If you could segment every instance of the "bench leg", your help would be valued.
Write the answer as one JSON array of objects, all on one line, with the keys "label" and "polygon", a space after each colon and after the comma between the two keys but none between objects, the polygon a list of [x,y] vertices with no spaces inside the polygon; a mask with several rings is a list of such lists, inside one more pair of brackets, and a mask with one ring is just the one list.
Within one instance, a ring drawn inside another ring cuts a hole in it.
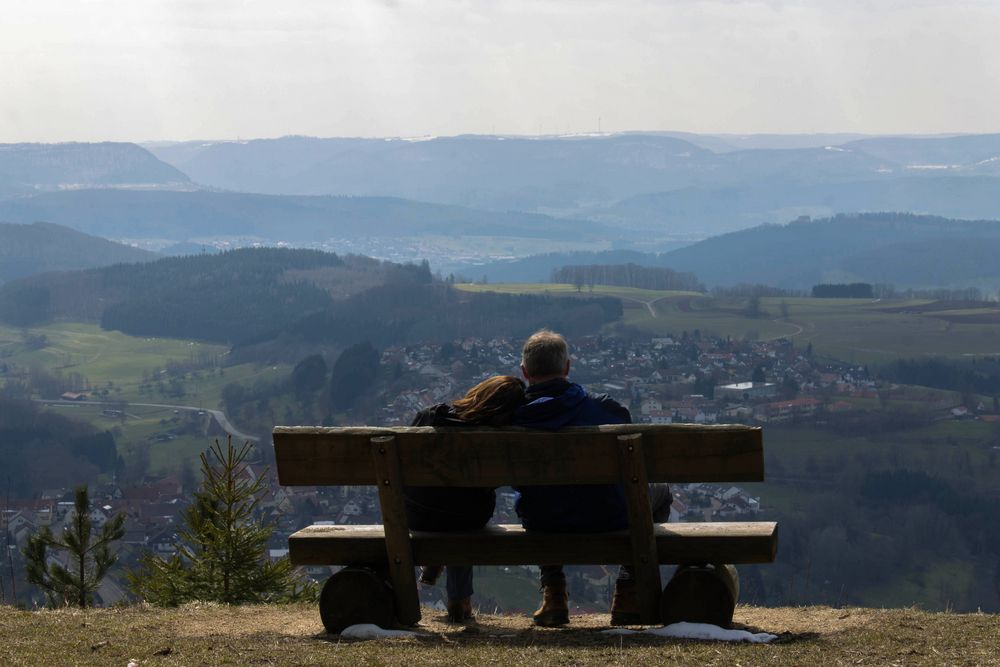
[{"label": "bench leg", "polygon": [[321,592],[319,604],[321,618],[325,629],[332,634],[338,634],[351,625],[369,623],[384,627],[391,627],[395,619],[395,605],[392,590],[383,576],[372,569],[360,566],[348,566],[327,579]]},{"label": "bench leg", "polygon": [[392,586],[398,621],[404,625],[416,625],[421,617],[408,524],[406,519],[397,443],[394,436],[379,436],[371,438],[371,447],[378,484],[387,553],[389,579]]},{"label": "bench leg", "polygon": [[679,567],[670,581],[664,588],[660,603],[661,619],[664,624],[683,622],[707,623],[728,628],[732,622],[735,605],[739,596],[739,577],[734,565],[716,564],[714,565],[684,565]]},{"label": "bench leg", "polygon": [[656,624],[659,620],[659,601],[661,586],[658,557],[649,498],[645,456],[643,450],[641,433],[618,436],[620,474],[627,504],[632,552],[632,565],[635,579],[639,606],[640,622],[644,624]]}]

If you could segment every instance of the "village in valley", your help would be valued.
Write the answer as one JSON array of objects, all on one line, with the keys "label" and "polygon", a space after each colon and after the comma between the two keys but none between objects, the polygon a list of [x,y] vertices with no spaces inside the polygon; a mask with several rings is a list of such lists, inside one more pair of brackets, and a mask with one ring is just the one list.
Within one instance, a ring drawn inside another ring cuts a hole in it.
[{"label": "village in valley", "polygon": [[[656,424],[685,423],[821,423],[877,406],[894,387],[880,386],[864,367],[815,356],[810,346],[796,347],[790,340],[752,341],[710,338],[697,331],[676,336],[646,338],[605,336],[583,337],[573,341],[571,377],[593,393],[606,393],[630,409],[634,422]],[[417,411],[459,397],[464,389],[493,374],[518,374],[520,341],[501,337],[486,340],[470,338],[445,343],[389,347],[381,352],[382,382],[371,397],[348,414],[347,424],[408,425]],[[126,534],[120,544],[123,566],[133,566],[143,551],[172,556],[184,509],[189,505],[195,482],[191,475],[174,474],[92,485],[91,496],[96,501],[91,518],[98,527],[119,511],[126,515]],[[261,508],[277,527],[268,548],[272,559],[286,555],[288,535],[309,523],[367,524],[380,522],[376,489],[368,487],[280,487],[270,465],[269,439],[259,439],[255,463],[247,467],[245,475],[266,477],[269,492]],[[756,497],[740,487],[705,484],[675,485],[671,521],[751,520],[768,507],[767,498]],[[16,561],[30,535],[41,525],[62,526],[73,519],[71,489],[46,489],[38,499],[9,499],[4,511],[11,553]],[[576,588],[598,609],[605,605],[613,574],[608,567],[576,568]],[[981,405],[956,405],[940,399],[930,406],[939,419],[997,419]],[[499,489],[495,523],[517,523],[512,489]],[[105,605],[125,597],[122,570],[106,579],[99,595]],[[423,592],[427,604],[441,602],[444,589],[430,589]],[[510,606],[500,594],[486,601],[498,610]],[[330,570],[316,567],[308,573],[320,581]],[[532,568],[504,568],[508,576],[515,569],[530,579]]]}]

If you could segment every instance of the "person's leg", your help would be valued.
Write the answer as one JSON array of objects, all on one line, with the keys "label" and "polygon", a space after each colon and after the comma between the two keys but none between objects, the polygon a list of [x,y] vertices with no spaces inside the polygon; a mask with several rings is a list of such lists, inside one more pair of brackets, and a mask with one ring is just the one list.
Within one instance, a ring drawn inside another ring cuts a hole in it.
[{"label": "person's leg", "polygon": [[650,483],[648,492],[653,520],[654,523],[664,523],[668,522],[673,498],[669,485],[665,483]]},{"label": "person's leg", "polygon": [[448,600],[448,614],[450,620],[459,622],[472,618],[471,609],[471,597],[473,593],[473,566],[458,566],[448,565],[446,572],[446,588]]},{"label": "person's leg", "polygon": [[541,574],[540,581],[542,587],[543,587],[551,583],[565,583],[565,577],[562,565],[544,565],[540,567]]}]

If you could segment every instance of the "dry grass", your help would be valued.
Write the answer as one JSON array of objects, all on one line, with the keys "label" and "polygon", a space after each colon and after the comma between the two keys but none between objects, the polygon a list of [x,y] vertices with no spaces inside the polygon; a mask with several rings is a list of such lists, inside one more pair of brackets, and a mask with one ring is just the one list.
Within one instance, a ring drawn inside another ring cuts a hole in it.
[{"label": "dry grass", "polygon": [[115,665],[123,667],[133,658],[140,665],[454,665],[745,665],[1000,665],[1000,616],[983,614],[932,614],[915,610],[834,609],[819,607],[774,609],[739,607],[736,620],[743,627],[780,634],[779,640],[769,645],[740,645],[665,639],[643,635],[619,637],[600,634],[609,621],[606,615],[575,616],[568,630],[534,629],[526,617],[481,616],[477,625],[466,628],[444,624],[439,613],[425,610],[421,637],[374,641],[345,641],[324,634],[313,606],[268,606],[229,608],[211,605],[193,605],[168,611],[141,606],[122,609],[26,612],[0,607],[0,665]]}]

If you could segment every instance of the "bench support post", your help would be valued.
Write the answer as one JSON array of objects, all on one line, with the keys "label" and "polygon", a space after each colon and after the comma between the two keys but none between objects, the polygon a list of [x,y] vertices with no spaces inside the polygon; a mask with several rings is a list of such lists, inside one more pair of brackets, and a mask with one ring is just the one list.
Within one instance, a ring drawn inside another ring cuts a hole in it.
[{"label": "bench support post", "polygon": [[379,491],[379,497],[385,536],[389,577],[395,599],[398,621],[404,625],[415,625],[421,618],[419,602],[414,571],[414,565],[408,523],[406,518],[397,442],[394,436],[378,436],[370,438],[371,448]]},{"label": "bench support post", "polygon": [[653,527],[644,454],[641,434],[618,435],[620,473],[628,510],[633,572],[636,582],[640,616],[642,624],[656,624],[659,619],[659,601],[661,593],[661,583],[657,550]]}]

